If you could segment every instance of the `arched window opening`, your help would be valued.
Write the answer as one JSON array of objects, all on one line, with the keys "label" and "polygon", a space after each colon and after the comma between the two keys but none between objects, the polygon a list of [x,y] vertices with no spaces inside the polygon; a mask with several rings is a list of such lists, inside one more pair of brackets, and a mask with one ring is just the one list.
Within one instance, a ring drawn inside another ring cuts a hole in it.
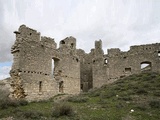
[{"label": "arched window opening", "polygon": [[151,62],[142,62],[141,65],[141,71],[151,71]]},{"label": "arched window opening", "polygon": [[104,64],[107,64],[108,62],[108,60],[106,59],[104,59]]},{"label": "arched window opening", "polygon": [[158,53],[158,57],[160,58],[160,50]]}]

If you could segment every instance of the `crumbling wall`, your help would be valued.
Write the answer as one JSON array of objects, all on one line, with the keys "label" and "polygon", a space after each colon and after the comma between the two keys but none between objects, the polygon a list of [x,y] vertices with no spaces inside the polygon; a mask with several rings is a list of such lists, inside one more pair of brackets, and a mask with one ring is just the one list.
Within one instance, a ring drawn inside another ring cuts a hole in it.
[{"label": "crumbling wall", "polygon": [[[85,51],[80,49],[76,49],[76,39],[71,36],[64,39],[60,41],[59,48],[57,48],[57,43],[52,38],[46,37],[41,37],[39,32],[30,28],[26,27],[25,25],[21,25],[17,32],[15,31],[16,36],[16,40],[14,44],[11,49],[11,53],[13,54],[13,61],[12,68],[10,73],[11,77],[11,81],[10,84],[12,88],[11,96],[18,99],[21,98],[25,98],[30,101],[34,100],[38,100],[47,99],[55,95],[63,93],[72,94],[77,94],[81,92],[79,91],[87,92],[89,89],[101,87],[102,85],[112,83],[118,79],[129,75],[147,71],[160,72],[160,43],[144,45],[136,46],[131,46],[129,51],[123,52],[117,48],[108,49],[108,54],[104,54],[102,47],[102,40],[95,41],[95,48],[91,49],[91,53],[85,53]],[[142,68],[143,64],[147,64],[147,67]]]},{"label": "crumbling wall", "polygon": [[[69,94],[76,94],[80,93],[80,63],[79,56],[77,56],[76,49],[76,39],[72,37],[68,37],[63,40],[60,41],[59,49],[58,49],[61,59],[58,64],[55,71],[60,71],[61,73],[61,80],[59,80],[59,87],[60,85],[60,84],[63,80],[63,88],[63,92]],[[62,88],[58,88],[61,89],[62,89]]]},{"label": "crumbling wall", "polygon": [[92,61],[93,63],[92,69],[93,73],[92,72],[93,76],[93,88],[98,88],[107,83],[108,76],[107,72],[108,74],[108,63],[105,63],[106,59],[104,56],[104,53],[102,49],[102,42],[100,39],[99,41],[95,41],[95,44],[94,57]]},{"label": "crumbling wall", "polygon": [[[48,99],[49,97],[53,97],[54,95],[63,93],[72,94],[78,94],[80,91],[80,63],[79,58],[76,54],[76,39],[72,37],[68,37],[60,42],[60,46],[57,50],[57,45],[54,40],[54,39],[47,37],[41,37],[39,33],[37,31],[27,27],[25,25],[21,25],[23,26],[20,26],[19,30],[15,32],[16,36],[16,40],[14,45],[12,46],[11,53],[13,54],[14,58],[14,64],[13,62],[11,73],[15,73],[12,71],[18,71],[17,77],[11,74],[13,81],[11,85],[13,86],[14,92],[12,96],[12,97],[17,98],[15,97],[20,98],[20,97],[15,96],[20,93],[19,86],[21,86],[21,90],[23,90],[23,98],[26,98],[28,100],[37,100]],[[19,91],[19,93],[16,92]]]},{"label": "crumbling wall", "polygon": [[141,72],[142,71],[141,66],[142,63],[151,63],[151,67],[150,71],[157,72],[159,72],[159,68],[158,70],[159,64],[159,58],[158,54],[159,48],[159,44],[150,44],[146,45],[136,46],[131,46],[130,50],[126,52],[123,52],[119,51],[114,54],[110,53],[110,50],[108,50],[109,59],[110,63],[109,62],[110,68],[110,78],[114,77],[115,76],[119,78],[120,77],[128,76],[128,75],[132,74],[136,74]]},{"label": "crumbling wall", "polygon": [[[28,100],[36,100],[47,99],[52,96],[56,95],[58,92],[58,83],[54,80],[53,80],[51,71],[52,71],[51,65],[52,63],[52,55],[53,55],[52,51],[53,49],[55,53],[56,51],[56,44],[53,39],[45,37],[41,37],[41,40],[40,37],[40,33],[23,25],[19,27],[19,31],[15,32],[16,34],[16,41],[11,50],[11,51],[14,56],[14,61],[11,72],[12,74],[12,71],[18,71],[17,77],[11,74],[11,76],[13,80],[12,85],[14,89],[14,94],[18,94],[20,94],[15,92],[20,90],[19,86],[21,86],[21,89],[23,89],[24,98]],[[16,98],[16,96],[14,95],[12,96]]]}]

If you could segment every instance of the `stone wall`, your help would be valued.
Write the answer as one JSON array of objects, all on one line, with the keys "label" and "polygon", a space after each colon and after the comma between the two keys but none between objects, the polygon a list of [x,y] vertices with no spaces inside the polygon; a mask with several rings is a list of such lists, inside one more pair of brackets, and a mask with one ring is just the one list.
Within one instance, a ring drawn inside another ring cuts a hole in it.
[{"label": "stone wall", "polygon": [[[70,38],[66,38],[63,42],[68,44],[60,45],[60,49],[57,49],[57,45],[54,40],[54,39],[46,37],[40,37],[40,33],[39,33],[35,30],[29,28],[24,25],[21,25],[18,31],[14,32],[16,35],[16,39],[15,43],[12,47],[11,52],[14,56],[14,60],[10,74],[13,80],[12,85],[11,85],[15,91],[12,93],[12,97],[16,98],[20,98],[24,97],[28,100],[32,101],[33,100],[38,100],[47,99],[61,93],[74,94],[78,94],[80,91],[80,68],[79,64],[80,65],[78,57],[75,52],[76,50],[76,42],[75,38],[71,37]],[[17,89],[19,89],[19,86],[22,86],[23,92],[19,90],[17,94]],[[54,64],[54,68],[52,68],[52,64]],[[51,61],[54,60],[54,63]],[[57,72],[61,72],[60,74]],[[63,85],[61,84],[63,81]]]},{"label": "stone wall", "polygon": [[[160,48],[160,44],[158,43],[154,44],[152,44],[136,46],[131,46],[129,51],[125,52],[119,51],[121,50],[117,48],[115,49],[110,49],[108,50],[108,54],[104,55],[97,61],[97,63],[95,62],[93,66],[93,82],[95,87],[100,86],[103,84],[109,83],[113,82],[118,79],[132,74],[137,74],[141,72],[151,71],[154,72],[160,72],[160,68],[159,70],[160,64],[160,53],[159,55]],[[144,67],[142,70],[141,65],[143,68],[143,64],[145,65],[146,63],[146,70]],[[102,82],[97,82],[97,80],[100,81]],[[99,71],[98,68],[101,68]],[[98,76],[97,74],[98,74],[100,75]]]},{"label": "stone wall", "polygon": [[41,36],[39,32],[23,25],[22,24],[18,30],[14,32],[16,35],[16,39],[14,44],[11,49],[11,53],[13,54],[13,61],[12,68],[10,72],[11,77],[10,82],[12,92],[10,96],[18,99],[25,98],[30,101],[37,100],[47,99],[54,96],[58,94],[78,94],[81,92],[86,92],[90,89],[94,88],[98,88],[105,84],[111,83],[121,78],[129,75],[147,71],[160,72],[160,43],[144,45],[136,46],[131,46],[129,51],[123,52],[118,48],[114,48],[108,49],[108,53],[104,54],[102,47],[102,40],[95,41],[95,46],[90,53],[85,53],[85,51],[81,49],[76,49],[76,39],[71,36],[61,40],[59,44],[59,48],[57,48],[57,43],[52,38]]}]

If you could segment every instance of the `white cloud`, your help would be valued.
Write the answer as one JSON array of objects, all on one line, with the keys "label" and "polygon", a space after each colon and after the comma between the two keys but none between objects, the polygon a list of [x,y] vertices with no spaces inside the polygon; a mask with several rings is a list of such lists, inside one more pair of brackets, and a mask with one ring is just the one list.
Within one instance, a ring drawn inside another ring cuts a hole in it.
[{"label": "white cloud", "polygon": [[9,72],[11,68],[10,66],[2,66],[4,67],[0,67],[0,80],[4,79],[8,77],[9,77]]},{"label": "white cloud", "polygon": [[112,47],[118,47],[124,50],[128,50],[130,45],[139,44],[144,44],[149,43],[158,42],[160,37],[159,31],[160,25],[160,13],[159,15],[160,7],[160,0],[91,0],[64,0],[66,1],[58,0],[37,0],[31,1],[25,0],[21,1],[15,0],[9,0],[7,1],[0,1],[0,12],[1,16],[0,23],[0,27],[3,29],[0,29],[0,45],[3,47],[0,47],[0,61],[11,61],[12,58],[10,52],[10,48],[13,43],[15,39],[14,36],[13,31],[17,30],[21,24],[25,24],[30,27],[37,30],[42,33],[40,34],[55,38],[56,42],[58,42],[62,39],[68,36],[73,36],[77,38],[77,44],[78,48],[81,48],[88,52],[94,47],[94,40],[102,39],[103,43],[103,47],[105,50]]}]

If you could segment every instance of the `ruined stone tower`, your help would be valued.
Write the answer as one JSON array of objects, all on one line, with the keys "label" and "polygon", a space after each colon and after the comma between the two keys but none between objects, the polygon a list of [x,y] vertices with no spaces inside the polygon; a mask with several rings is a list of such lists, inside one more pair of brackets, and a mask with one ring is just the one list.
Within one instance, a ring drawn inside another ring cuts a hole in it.
[{"label": "ruined stone tower", "polygon": [[57,47],[57,43],[55,43],[54,39],[47,37],[42,37],[39,32],[30,28],[26,27],[25,25],[21,25],[18,30],[14,32],[16,35],[16,40],[14,44],[11,49],[11,53],[13,54],[14,58],[12,68],[10,72],[12,82],[11,83],[12,90],[11,93],[11,97],[19,99],[20,98],[25,98],[28,100],[38,100],[47,99],[61,93],[70,94],[79,94],[80,91],[87,92],[89,89],[101,87],[102,85],[111,83],[123,77],[133,74],[135,74],[146,71],[160,72],[160,43],[136,46],[131,46],[129,51],[123,52],[117,48],[108,49],[108,53],[104,54],[102,47],[102,40],[95,41],[95,48],[91,49],[91,52],[87,54],[84,50],[80,49],[76,49],[76,39],[73,37],[68,37],[60,41],[58,49]]},{"label": "ruined stone tower", "polygon": [[[13,54],[14,58],[12,68],[10,72],[10,74],[13,80],[12,83],[13,92],[12,93],[12,97],[19,98],[25,98],[29,100],[33,100],[48,99],[48,98],[61,93],[76,94],[80,92],[79,83],[80,85],[80,72],[79,65],[80,65],[78,57],[76,55],[76,42],[75,38],[71,37],[65,39],[60,42],[60,48],[57,49],[57,45],[54,40],[54,39],[46,37],[41,37],[39,33],[37,31],[27,27],[25,25],[21,25],[23,26],[20,26],[19,30],[14,32],[16,35],[16,39],[15,43],[12,47],[11,52]],[[54,64],[54,68],[52,68],[52,64]]]}]

